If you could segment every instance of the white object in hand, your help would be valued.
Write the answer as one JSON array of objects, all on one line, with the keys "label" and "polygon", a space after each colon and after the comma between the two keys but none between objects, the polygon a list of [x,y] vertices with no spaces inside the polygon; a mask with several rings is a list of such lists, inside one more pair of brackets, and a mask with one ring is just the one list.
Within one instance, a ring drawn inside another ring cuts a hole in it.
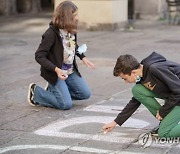
[{"label": "white object in hand", "polygon": [[85,53],[87,50],[87,46],[88,45],[84,44],[80,46],[79,46],[77,50],[79,54]]}]

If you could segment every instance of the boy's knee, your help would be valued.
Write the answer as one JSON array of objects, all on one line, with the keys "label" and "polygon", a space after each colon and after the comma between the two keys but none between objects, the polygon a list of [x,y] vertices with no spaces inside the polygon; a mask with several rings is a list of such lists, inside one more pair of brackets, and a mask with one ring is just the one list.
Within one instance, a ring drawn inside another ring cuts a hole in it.
[{"label": "boy's knee", "polygon": [[136,98],[137,100],[141,95],[142,97],[142,93],[143,89],[142,90],[143,86],[140,84],[136,84],[132,89],[132,93],[135,99]]}]

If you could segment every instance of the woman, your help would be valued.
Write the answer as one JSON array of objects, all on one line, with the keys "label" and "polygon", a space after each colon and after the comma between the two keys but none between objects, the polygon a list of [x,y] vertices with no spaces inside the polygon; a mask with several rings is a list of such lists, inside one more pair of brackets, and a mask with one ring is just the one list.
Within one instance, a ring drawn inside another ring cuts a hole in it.
[{"label": "woman", "polygon": [[72,106],[72,100],[79,100],[86,99],[90,97],[90,91],[85,81],[81,76],[78,69],[76,62],[76,56],[78,56],[87,66],[91,68],[95,68],[94,64],[89,61],[82,52],[82,48],[79,48],[77,44],[77,35],[78,13],[78,9],[76,5],[70,1],[65,1],[61,3],[56,9],[54,13],[53,19],[49,27],[46,31],[42,36],[41,42],[35,54],[35,58],[37,62],[41,65],[41,76],[48,82],[48,86],[45,90],[33,83],[29,84],[28,98],[28,102],[33,106],[41,105],[42,106],[51,107],[64,110],[70,109]]},{"label": "woman", "polygon": [[[154,52],[146,58],[140,63],[133,56],[129,55],[121,55],[117,60],[114,70],[114,76],[122,78],[125,82],[132,83],[137,83],[132,89],[133,96],[131,100],[117,117],[115,120],[103,126],[103,130],[106,132],[111,131],[117,124],[121,126],[137,109],[142,103],[160,122],[158,133],[158,137],[180,137],[180,64],[166,60],[166,58],[161,55]],[[165,103],[161,106],[155,98],[159,98],[164,99]]]}]

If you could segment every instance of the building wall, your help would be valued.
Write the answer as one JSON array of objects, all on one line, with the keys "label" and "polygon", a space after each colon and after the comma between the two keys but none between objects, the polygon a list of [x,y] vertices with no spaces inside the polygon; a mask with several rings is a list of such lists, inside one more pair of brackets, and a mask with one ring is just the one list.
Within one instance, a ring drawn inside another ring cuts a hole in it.
[{"label": "building wall", "polygon": [[[123,25],[127,23],[128,19],[128,13],[129,15],[129,19],[139,19],[137,18],[148,19],[149,17],[158,18],[163,17],[167,18],[167,7],[166,0],[71,0],[78,6],[79,10],[79,15],[80,23],[85,27],[110,27],[110,28]],[[54,3],[54,8],[61,2],[64,0],[0,0],[0,15],[9,15],[21,13],[36,13],[41,11],[44,9],[51,8]]]},{"label": "building wall", "polygon": [[54,7],[53,6],[53,4],[54,0],[0,0],[0,15],[11,15],[21,13],[36,13],[41,12],[45,7],[45,9],[50,8]]},{"label": "building wall", "polygon": [[165,15],[167,12],[167,7],[166,0],[134,0],[135,2],[134,1],[135,6],[134,11],[136,17],[142,18],[155,17],[165,16]]},{"label": "building wall", "polygon": [[16,13],[16,0],[0,0],[0,15],[4,14],[2,15],[8,15]]},{"label": "building wall", "polygon": [[[127,4],[128,0],[72,0],[78,7],[79,19],[80,23],[82,23],[85,27],[89,28],[90,27],[103,27],[104,24],[105,28],[107,26],[113,27],[113,25],[119,25],[124,23],[127,22]],[[64,0],[55,0],[55,9],[59,3],[63,1]]]}]

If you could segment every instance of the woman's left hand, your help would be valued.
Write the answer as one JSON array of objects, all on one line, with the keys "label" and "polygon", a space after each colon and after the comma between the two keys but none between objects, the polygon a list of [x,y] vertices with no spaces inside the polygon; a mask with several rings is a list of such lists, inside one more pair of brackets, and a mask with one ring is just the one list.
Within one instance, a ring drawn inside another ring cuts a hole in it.
[{"label": "woman's left hand", "polygon": [[95,69],[95,65],[91,62],[90,62],[85,56],[82,60],[85,65],[90,68]]},{"label": "woman's left hand", "polygon": [[160,111],[157,111],[156,117],[160,122],[163,118],[160,116],[159,112]]}]

